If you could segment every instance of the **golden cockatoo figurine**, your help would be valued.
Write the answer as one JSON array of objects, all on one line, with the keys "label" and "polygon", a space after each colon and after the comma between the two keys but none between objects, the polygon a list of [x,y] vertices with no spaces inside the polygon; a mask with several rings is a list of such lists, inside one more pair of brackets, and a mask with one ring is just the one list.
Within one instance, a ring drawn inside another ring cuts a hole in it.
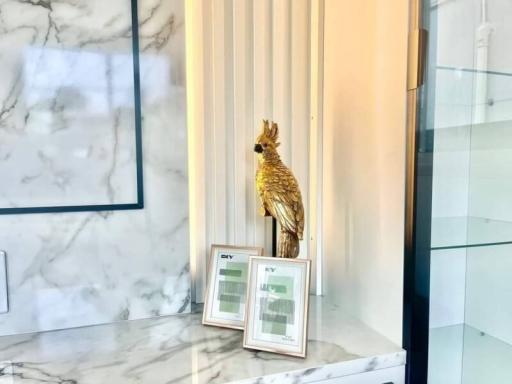
[{"label": "golden cockatoo figurine", "polygon": [[264,216],[273,216],[280,224],[280,233],[277,253],[277,257],[290,258],[297,258],[300,247],[299,240],[303,239],[304,221],[304,211],[301,194],[297,181],[291,171],[283,163],[277,151],[279,145],[278,138],[278,126],[275,122],[270,126],[269,121],[263,120],[263,132],[257,138],[254,150],[258,155],[259,167],[256,174],[256,186],[262,205],[259,212]]}]

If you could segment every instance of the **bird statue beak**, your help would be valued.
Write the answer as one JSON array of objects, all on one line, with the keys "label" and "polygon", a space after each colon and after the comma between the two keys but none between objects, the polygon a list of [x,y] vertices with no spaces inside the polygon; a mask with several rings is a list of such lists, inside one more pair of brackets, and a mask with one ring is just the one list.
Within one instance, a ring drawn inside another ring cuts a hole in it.
[{"label": "bird statue beak", "polygon": [[263,146],[262,148],[261,144],[256,144],[254,147],[254,151],[257,153],[262,153],[263,151]]}]

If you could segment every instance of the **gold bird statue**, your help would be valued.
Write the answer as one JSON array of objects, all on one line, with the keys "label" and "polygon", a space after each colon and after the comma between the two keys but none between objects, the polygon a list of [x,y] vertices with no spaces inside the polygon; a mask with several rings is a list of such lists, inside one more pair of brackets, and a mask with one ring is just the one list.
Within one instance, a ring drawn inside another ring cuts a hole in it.
[{"label": "gold bird statue", "polygon": [[269,120],[263,120],[263,132],[257,138],[254,150],[258,155],[259,167],[256,174],[256,186],[262,205],[259,212],[264,216],[273,216],[280,224],[280,234],[277,253],[277,257],[288,258],[297,258],[300,248],[299,240],[303,239],[304,221],[304,209],[300,190],[296,179],[290,170],[283,163],[277,151],[279,145],[278,138],[278,125],[274,122],[270,128]]}]

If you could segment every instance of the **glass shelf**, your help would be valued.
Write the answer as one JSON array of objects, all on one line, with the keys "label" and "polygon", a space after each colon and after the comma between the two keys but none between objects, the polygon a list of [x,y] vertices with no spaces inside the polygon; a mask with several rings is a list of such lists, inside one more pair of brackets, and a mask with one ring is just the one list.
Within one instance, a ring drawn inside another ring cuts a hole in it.
[{"label": "glass shelf", "polygon": [[448,217],[444,218],[432,218],[431,249],[436,250],[460,248],[480,247],[503,244],[512,244],[512,222],[475,217]]},{"label": "glass shelf", "polygon": [[477,247],[512,243],[512,121],[510,110],[507,115],[499,114],[504,120],[496,120],[478,124],[469,124],[436,129],[434,143],[433,211],[431,245],[434,250],[443,249]]}]

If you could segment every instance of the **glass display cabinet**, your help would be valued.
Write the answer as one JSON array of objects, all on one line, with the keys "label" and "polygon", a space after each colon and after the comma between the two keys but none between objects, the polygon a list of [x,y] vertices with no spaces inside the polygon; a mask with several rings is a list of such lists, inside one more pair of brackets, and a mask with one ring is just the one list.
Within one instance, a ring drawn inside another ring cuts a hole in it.
[{"label": "glass display cabinet", "polygon": [[416,128],[415,145],[411,151],[414,167],[414,193],[409,193],[409,201],[416,212],[414,221],[408,222],[415,228],[415,235],[409,244],[406,262],[410,277],[407,289],[415,293],[406,299],[406,324],[410,354],[409,378],[411,383],[448,384],[505,383],[512,382],[512,301],[512,198],[512,55],[510,50],[512,2],[506,1],[424,1],[415,18],[429,35],[424,84],[417,89],[410,89],[410,127]]}]

